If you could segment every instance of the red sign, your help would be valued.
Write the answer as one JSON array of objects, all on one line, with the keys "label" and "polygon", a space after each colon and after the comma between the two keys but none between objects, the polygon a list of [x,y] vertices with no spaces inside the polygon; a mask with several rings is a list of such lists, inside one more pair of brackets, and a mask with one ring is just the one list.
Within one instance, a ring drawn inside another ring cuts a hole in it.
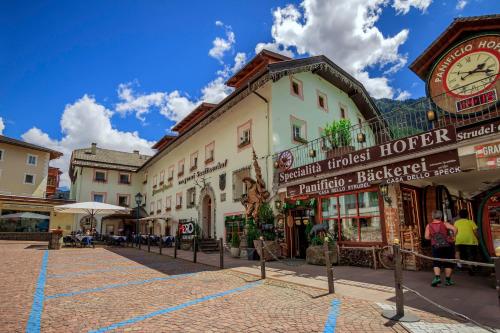
[{"label": "red sign", "polygon": [[287,187],[287,195],[290,197],[301,195],[315,194],[324,195],[338,193],[366,188],[376,183],[394,183],[421,179],[443,175],[458,173],[460,172],[460,164],[457,150],[452,150],[399,162],[391,163],[381,166],[336,176],[316,180],[297,185]]}]

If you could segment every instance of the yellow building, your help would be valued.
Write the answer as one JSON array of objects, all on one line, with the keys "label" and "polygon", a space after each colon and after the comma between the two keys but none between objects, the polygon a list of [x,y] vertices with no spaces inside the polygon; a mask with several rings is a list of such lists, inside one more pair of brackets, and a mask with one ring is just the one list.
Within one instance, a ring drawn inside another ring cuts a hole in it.
[{"label": "yellow building", "polygon": [[0,232],[43,232],[53,228],[61,227],[66,232],[72,231],[73,215],[58,214],[53,211],[53,206],[67,203],[66,200],[53,199],[47,198],[46,194],[48,177],[49,164],[51,160],[61,157],[62,153],[43,147],[0,135],[0,215],[6,215],[24,213],[28,212],[47,216],[47,219],[22,218],[0,219]]}]

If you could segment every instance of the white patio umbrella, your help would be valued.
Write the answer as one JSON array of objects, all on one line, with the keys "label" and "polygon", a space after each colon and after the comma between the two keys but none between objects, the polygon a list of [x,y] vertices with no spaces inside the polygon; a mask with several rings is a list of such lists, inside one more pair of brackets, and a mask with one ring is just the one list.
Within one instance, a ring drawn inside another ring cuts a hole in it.
[{"label": "white patio umbrella", "polygon": [[37,219],[41,220],[46,219],[50,219],[50,216],[46,215],[39,214],[35,213],[27,212],[21,212],[23,213],[18,213],[2,215],[1,214],[0,219],[19,219],[23,218],[28,219]]},{"label": "white patio umbrella", "polygon": [[62,213],[83,214],[89,215],[91,218],[91,224],[90,228],[92,231],[92,222],[96,215],[108,215],[118,213],[123,213],[131,211],[129,208],[122,207],[99,202],[78,202],[80,203],[69,204],[57,206],[54,207],[54,211]]}]

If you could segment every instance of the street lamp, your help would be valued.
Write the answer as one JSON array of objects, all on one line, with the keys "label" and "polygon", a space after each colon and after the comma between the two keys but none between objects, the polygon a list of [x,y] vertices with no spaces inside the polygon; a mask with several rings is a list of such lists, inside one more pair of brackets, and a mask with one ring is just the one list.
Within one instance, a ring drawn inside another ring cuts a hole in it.
[{"label": "street lamp", "polygon": [[135,196],[135,201],[137,206],[136,209],[136,235],[140,234],[139,233],[139,213],[140,205],[142,204],[142,200],[143,196],[139,191]]}]

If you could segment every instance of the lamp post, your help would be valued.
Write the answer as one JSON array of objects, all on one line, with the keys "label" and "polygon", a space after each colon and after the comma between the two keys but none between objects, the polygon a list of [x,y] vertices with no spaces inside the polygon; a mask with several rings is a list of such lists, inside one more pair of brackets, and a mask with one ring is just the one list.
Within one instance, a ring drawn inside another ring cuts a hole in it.
[{"label": "lamp post", "polygon": [[139,233],[139,212],[140,206],[142,202],[143,195],[139,192],[135,195],[135,201],[137,206],[136,209],[136,237]]}]

